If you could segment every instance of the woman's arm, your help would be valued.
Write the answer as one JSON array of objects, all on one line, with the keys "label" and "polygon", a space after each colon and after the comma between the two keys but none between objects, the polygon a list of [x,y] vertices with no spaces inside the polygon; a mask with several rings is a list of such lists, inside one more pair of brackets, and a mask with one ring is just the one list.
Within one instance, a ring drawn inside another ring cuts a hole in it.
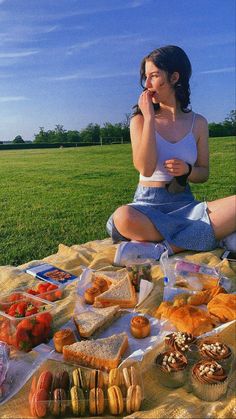
[{"label": "woman's arm", "polygon": [[197,160],[188,179],[190,182],[197,183],[203,183],[207,181],[209,177],[209,156],[208,135],[209,137],[208,128],[208,123],[206,119],[202,116],[198,114],[196,122],[197,142]]},{"label": "woman's arm", "polygon": [[139,102],[139,106],[142,112],[142,114],[134,116],[131,120],[130,127],[131,141],[132,145],[133,159],[134,167],[144,176],[148,177],[152,175],[155,170],[157,161],[156,143],[155,134],[155,116],[152,102],[150,93],[146,90],[140,97]]}]

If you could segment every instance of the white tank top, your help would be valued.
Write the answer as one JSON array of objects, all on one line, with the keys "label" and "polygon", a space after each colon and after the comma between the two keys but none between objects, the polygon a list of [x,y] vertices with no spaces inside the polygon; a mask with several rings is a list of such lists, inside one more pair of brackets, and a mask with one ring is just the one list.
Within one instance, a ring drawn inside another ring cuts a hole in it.
[{"label": "white tank top", "polygon": [[197,147],[195,138],[193,134],[193,129],[195,118],[195,114],[194,112],[191,129],[188,134],[174,144],[164,138],[156,131],[156,141],[157,153],[158,159],[156,168],[154,172],[151,177],[146,177],[140,174],[139,179],[143,181],[170,181],[174,176],[169,175],[164,166],[164,161],[175,158],[180,159],[192,165],[194,165],[197,159]]}]

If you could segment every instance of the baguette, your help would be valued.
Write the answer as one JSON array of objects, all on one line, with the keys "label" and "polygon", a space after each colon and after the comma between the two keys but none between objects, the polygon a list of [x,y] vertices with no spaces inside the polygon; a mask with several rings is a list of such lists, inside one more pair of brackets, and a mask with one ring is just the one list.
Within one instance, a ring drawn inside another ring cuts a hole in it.
[{"label": "baguette", "polygon": [[101,369],[109,370],[113,368],[117,368],[119,364],[121,357],[127,349],[128,345],[128,338],[127,334],[123,332],[117,335],[113,335],[109,337],[93,340],[82,341],[75,343],[71,345],[67,345],[63,347],[63,356],[65,361],[71,361],[79,364],[83,366]]},{"label": "baguette", "polygon": [[120,281],[116,284],[111,286],[108,290],[101,294],[95,297],[94,307],[108,307],[114,305],[118,305],[122,308],[131,308],[136,305],[137,301],[135,290],[129,278],[125,277],[124,279]]}]

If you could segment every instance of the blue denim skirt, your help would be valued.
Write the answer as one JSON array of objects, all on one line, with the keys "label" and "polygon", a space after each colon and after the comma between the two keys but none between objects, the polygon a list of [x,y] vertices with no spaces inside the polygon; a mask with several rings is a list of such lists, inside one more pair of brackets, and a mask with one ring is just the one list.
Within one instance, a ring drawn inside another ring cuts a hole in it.
[{"label": "blue denim skirt", "polygon": [[[198,201],[194,197],[188,184],[183,192],[179,193],[170,193],[166,188],[154,187],[147,187],[139,184],[136,190],[133,202],[128,205],[145,215],[149,219],[164,238],[169,244],[173,244],[183,249],[197,251],[207,251],[215,249],[218,245],[207,211],[207,203]],[[114,242],[128,240],[119,233],[114,224],[112,214],[107,223],[107,232],[112,238]]]}]

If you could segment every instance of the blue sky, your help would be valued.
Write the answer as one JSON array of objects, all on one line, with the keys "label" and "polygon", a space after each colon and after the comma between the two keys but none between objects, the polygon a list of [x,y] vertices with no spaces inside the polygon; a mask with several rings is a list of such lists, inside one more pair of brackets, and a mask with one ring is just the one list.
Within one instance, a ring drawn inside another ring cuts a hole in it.
[{"label": "blue sky", "polygon": [[168,44],[178,45],[186,51],[192,63],[193,75],[191,80],[192,106],[194,110],[206,116],[209,121],[222,121],[235,105],[235,0],[25,0],[0,0],[0,140],[12,140],[18,133],[26,140],[32,139],[42,125],[46,130],[54,128],[56,124],[63,124],[65,129],[81,129],[91,122],[101,124],[109,121],[113,123],[122,121],[135,103],[141,91],[139,84],[139,68],[142,58],[153,49]]}]

